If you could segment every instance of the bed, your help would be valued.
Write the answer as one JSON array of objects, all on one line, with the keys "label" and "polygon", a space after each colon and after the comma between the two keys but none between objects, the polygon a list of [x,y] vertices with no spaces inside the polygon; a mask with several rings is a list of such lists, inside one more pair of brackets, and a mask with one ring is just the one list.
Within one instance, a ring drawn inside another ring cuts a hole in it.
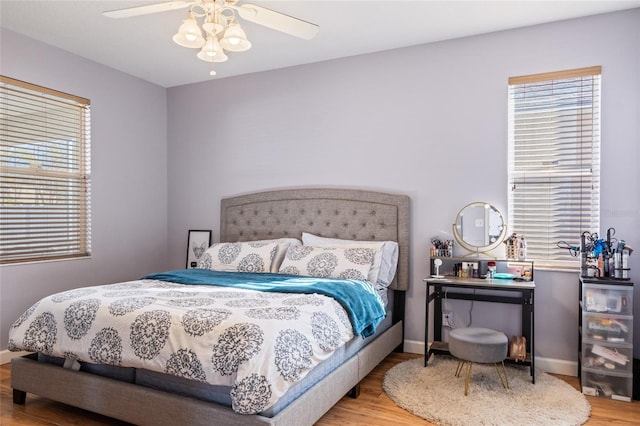
[{"label": "bed", "polygon": [[[330,188],[308,188],[279,190],[247,194],[222,199],[220,215],[220,241],[234,243],[294,238],[299,239],[306,233],[320,238],[365,241],[397,241],[398,254],[396,270],[384,296],[388,298],[385,315],[374,334],[364,333],[340,347],[311,369],[302,380],[286,390],[269,409],[255,414],[239,414],[230,407],[224,396],[225,392],[211,392],[211,386],[206,383],[190,386],[194,381],[142,369],[94,365],[86,362],[79,371],[63,359],[36,353],[12,360],[11,379],[15,403],[24,404],[27,392],[136,424],[305,425],[314,423],[347,393],[357,397],[357,384],[393,350],[402,351],[405,291],[408,287],[409,200],[408,196],[361,190]],[[164,283],[162,279],[149,281]]]}]

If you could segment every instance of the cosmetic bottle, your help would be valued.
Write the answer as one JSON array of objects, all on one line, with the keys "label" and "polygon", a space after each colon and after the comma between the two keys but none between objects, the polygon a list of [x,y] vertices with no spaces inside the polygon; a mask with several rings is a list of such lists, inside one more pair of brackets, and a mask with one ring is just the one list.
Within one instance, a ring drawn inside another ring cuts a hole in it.
[{"label": "cosmetic bottle", "polygon": [[487,278],[492,279],[493,279],[494,275],[496,272],[496,262],[492,261],[490,261],[487,263],[488,269],[487,274]]},{"label": "cosmetic bottle", "polygon": [[523,235],[521,238],[519,242],[518,251],[518,260],[524,260],[526,259],[527,251],[527,247],[526,242]]}]

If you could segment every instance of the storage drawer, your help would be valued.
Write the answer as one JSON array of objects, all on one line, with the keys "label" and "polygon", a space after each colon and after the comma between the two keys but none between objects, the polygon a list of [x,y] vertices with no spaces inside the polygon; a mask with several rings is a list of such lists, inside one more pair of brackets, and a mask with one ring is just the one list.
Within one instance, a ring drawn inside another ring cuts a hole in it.
[{"label": "storage drawer", "polygon": [[618,373],[631,374],[633,370],[633,348],[631,345],[617,344],[611,344],[600,342],[590,342],[585,339],[582,344],[582,367],[602,373]]},{"label": "storage drawer", "polygon": [[632,315],[633,311],[633,287],[625,285],[608,285],[590,284],[584,283],[582,293],[583,301],[582,299],[583,310],[589,312],[614,314],[623,315]]},{"label": "storage drawer", "polygon": [[607,343],[622,343],[631,344],[633,340],[633,318],[629,316],[588,313],[583,313],[582,320],[583,338],[593,341],[601,341]]},{"label": "storage drawer", "polygon": [[586,395],[595,396],[630,402],[632,397],[633,379],[632,374],[620,374],[612,373],[604,374],[588,369],[582,369],[582,392]]}]

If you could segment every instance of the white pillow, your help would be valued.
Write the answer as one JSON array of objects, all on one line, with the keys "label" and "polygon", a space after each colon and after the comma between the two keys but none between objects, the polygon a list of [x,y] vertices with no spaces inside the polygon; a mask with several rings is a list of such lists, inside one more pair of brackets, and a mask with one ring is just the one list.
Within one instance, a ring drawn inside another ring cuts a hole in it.
[{"label": "white pillow", "polygon": [[274,241],[278,243],[276,251],[271,264],[270,272],[277,273],[289,247],[292,246],[301,246],[302,242],[295,238],[282,238],[274,240],[264,240],[267,241]]},{"label": "white pillow", "polygon": [[323,237],[304,232],[302,234],[302,243],[309,246],[322,247],[330,246],[337,247],[366,247],[376,249],[376,253],[368,279],[372,283],[388,287],[392,282],[396,272],[398,259],[398,246],[397,242],[391,241],[364,241],[348,240]]},{"label": "white pillow", "polygon": [[222,243],[215,243],[207,249],[200,260],[198,267],[201,269],[208,269],[218,271],[241,272],[271,272],[271,267],[278,251],[279,242],[275,240]]},{"label": "white pillow", "polygon": [[374,288],[377,293],[382,301],[385,308],[388,306],[388,287],[386,286],[382,286],[377,284],[373,286],[375,287]]},{"label": "white pillow", "polygon": [[285,274],[320,277],[324,277],[346,279],[367,280],[376,251],[372,248],[352,247],[316,247],[301,245],[303,246],[290,246],[278,272]]}]

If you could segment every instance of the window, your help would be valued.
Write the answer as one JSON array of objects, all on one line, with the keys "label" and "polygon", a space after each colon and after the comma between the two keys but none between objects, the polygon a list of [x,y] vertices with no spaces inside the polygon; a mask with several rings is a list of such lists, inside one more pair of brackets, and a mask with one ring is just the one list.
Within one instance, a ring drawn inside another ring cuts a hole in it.
[{"label": "window", "polygon": [[89,100],[6,77],[0,75],[0,260],[1,264],[89,256],[91,251],[90,222],[90,104]]},{"label": "window", "polygon": [[578,267],[578,261],[568,250],[557,248],[558,241],[565,241],[574,246],[579,246],[581,232],[598,232],[600,208],[600,66],[566,71],[509,78],[509,141],[508,202],[510,228],[519,235],[524,235],[527,242],[527,257],[547,267]]}]

